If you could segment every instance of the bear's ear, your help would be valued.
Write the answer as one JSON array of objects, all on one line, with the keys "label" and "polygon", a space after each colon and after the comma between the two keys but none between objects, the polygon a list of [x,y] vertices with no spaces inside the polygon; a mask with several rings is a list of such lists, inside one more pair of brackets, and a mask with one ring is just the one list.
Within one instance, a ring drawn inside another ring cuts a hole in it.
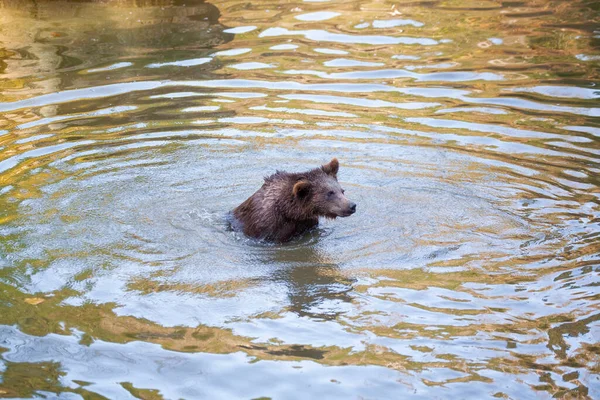
[{"label": "bear's ear", "polygon": [[324,172],[329,175],[336,177],[339,169],[339,163],[337,159],[338,158],[333,158],[329,163],[324,165],[321,167]]},{"label": "bear's ear", "polygon": [[305,180],[300,180],[294,185],[293,190],[293,195],[301,199],[305,197],[309,194],[311,185],[309,181]]}]

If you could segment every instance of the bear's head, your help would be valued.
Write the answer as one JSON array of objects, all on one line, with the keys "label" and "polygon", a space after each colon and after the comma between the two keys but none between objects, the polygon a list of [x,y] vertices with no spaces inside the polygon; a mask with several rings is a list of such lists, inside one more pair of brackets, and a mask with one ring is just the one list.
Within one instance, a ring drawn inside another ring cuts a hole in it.
[{"label": "bear's head", "polygon": [[356,209],[356,204],[347,199],[342,188],[337,180],[337,173],[339,169],[339,161],[334,157],[328,164],[322,165],[319,169],[313,170],[311,174],[299,180],[293,187],[293,195],[315,216],[321,216],[333,219],[337,217],[347,217],[355,213]]}]

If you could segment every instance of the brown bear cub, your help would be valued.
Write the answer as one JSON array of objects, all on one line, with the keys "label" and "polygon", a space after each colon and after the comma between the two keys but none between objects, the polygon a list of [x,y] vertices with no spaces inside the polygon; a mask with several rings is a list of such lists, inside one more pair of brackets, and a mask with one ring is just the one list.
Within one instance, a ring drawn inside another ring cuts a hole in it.
[{"label": "brown bear cub", "polygon": [[260,189],[238,207],[233,210],[234,221],[233,225],[242,230],[248,236],[269,241],[284,242],[318,225],[319,217],[333,218],[351,216],[356,210],[356,204],[350,201],[345,197],[344,192],[337,180],[337,174],[339,167],[339,162],[335,157],[327,164],[304,173],[290,173],[283,171],[278,171],[274,174],[265,178],[265,182]]}]

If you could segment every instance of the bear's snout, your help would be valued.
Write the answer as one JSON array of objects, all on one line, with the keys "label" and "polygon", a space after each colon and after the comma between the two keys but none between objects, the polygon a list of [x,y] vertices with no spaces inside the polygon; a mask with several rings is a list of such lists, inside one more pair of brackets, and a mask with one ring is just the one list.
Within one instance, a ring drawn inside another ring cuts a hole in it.
[{"label": "bear's snout", "polygon": [[349,202],[348,206],[346,207],[340,216],[343,217],[347,217],[355,213],[356,211],[356,204],[352,202]]}]

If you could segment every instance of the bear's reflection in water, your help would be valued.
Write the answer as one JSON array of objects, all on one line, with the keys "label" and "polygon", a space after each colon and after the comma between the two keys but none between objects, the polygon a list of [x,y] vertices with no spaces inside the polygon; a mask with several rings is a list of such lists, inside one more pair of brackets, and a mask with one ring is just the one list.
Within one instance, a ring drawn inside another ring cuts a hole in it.
[{"label": "bear's reflection in water", "polygon": [[318,245],[317,241],[323,230],[318,228],[296,239],[288,245],[274,245],[264,250],[258,258],[254,258],[253,262],[263,262],[268,265],[278,265],[267,278],[276,284],[286,285],[289,302],[287,309],[301,317],[308,317],[314,319],[331,320],[335,319],[347,309],[344,305],[352,302],[353,298],[352,291],[356,279],[346,276],[337,264]]}]

